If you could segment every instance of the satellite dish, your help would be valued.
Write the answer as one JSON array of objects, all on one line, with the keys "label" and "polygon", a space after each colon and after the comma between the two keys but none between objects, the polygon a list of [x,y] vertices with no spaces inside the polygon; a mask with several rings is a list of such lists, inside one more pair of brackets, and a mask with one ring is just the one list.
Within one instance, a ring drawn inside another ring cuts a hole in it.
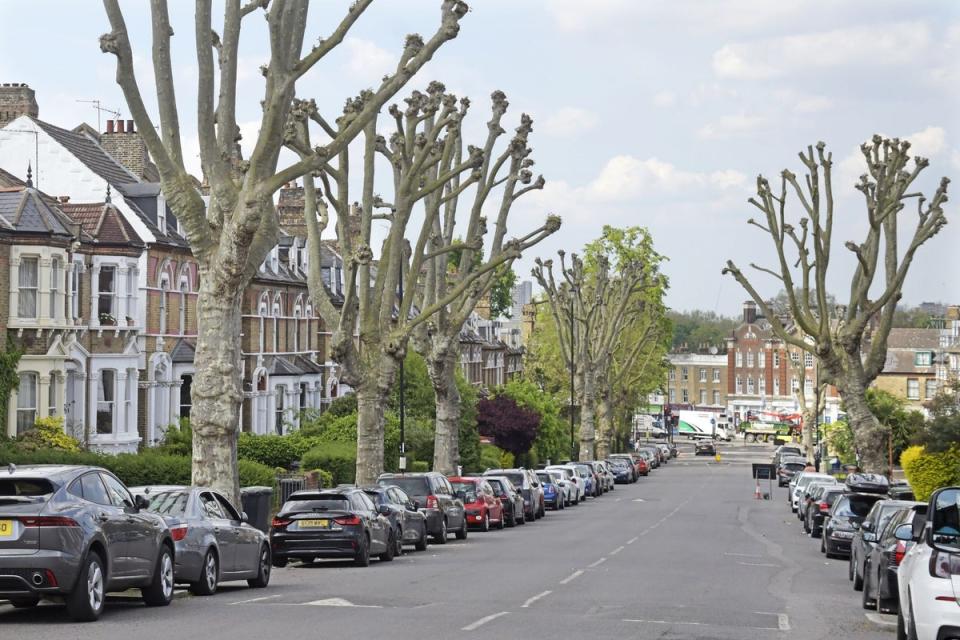
[{"label": "satellite dish", "polygon": [[711,346],[709,350],[709,353],[712,355],[716,355],[718,352],[718,348],[715,346]]}]

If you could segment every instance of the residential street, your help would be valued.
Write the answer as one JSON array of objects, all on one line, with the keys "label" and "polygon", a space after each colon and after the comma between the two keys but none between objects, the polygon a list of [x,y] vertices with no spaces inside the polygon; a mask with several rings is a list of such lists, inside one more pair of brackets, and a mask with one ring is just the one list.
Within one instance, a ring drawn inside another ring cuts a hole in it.
[{"label": "residential street", "polygon": [[722,464],[695,458],[685,445],[679,458],[633,485],[622,485],[604,497],[512,530],[472,533],[466,542],[454,541],[364,569],[337,562],[276,570],[270,587],[264,591],[227,586],[211,598],[182,595],[167,609],[149,609],[135,603],[112,602],[98,624],[72,624],[62,608],[49,605],[27,612],[0,605],[0,623],[5,638],[62,638],[68,625],[70,637],[100,639],[172,636],[217,639],[324,636],[323,630],[335,630],[340,638],[378,638],[462,637],[473,632],[507,638],[585,637],[600,638],[841,638],[850,639],[892,637],[892,630],[867,621],[847,580],[844,562],[825,561],[785,507],[782,488],[771,501],[755,501],[749,463],[769,461],[769,446],[722,446]]}]

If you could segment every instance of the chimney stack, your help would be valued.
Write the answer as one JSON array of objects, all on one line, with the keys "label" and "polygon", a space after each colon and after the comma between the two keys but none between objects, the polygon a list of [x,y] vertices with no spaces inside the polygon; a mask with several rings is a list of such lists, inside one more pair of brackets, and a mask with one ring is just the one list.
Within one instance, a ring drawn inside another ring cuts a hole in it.
[{"label": "chimney stack", "polygon": [[135,133],[135,131],[134,120],[128,118],[127,123],[127,132],[130,133]]},{"label": "chimney stack", "polygon": [[114,125],[114,120],[110,119],[107,122],[107,129],[105,133],[109,134],[113,134],[115,132]]},{"label": "chimney stack", "polygon": [[25,83],[2,83],[0,87],[0,129],[22,115],[27,115],[38,118],[39,110],[34,91]]},{"label": "chimney stack", "polygon": [[751,301],[746,301],[743,306],[743,322],[746,324],[752,324],[756,322],[757,316],[757,308],[755,302]]},{"label": "chimney stack", "polygon": [[125,133],[125,124],[124,120],[120,119],[119,118],[116,122],[117,127],[116,128],[116,133]]},{"label": "chimney stack", "polygon": [[122,165],[141,180],[149,180],[146,173],[150,160],[145,144],[137,132],[133,120],[116,119],[107,121],[106,131],[100,136],[100,145],[116,162]]}]

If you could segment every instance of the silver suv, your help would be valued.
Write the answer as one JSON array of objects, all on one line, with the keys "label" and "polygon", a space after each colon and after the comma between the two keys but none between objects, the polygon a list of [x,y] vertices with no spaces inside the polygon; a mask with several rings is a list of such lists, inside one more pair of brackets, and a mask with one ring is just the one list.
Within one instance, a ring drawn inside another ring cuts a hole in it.
[{"label": "silver suv", "polygon": [[17,608],[35,607],[42,597],[63,598],[72,618],[78,621],[95,621],[103,611],[106,592],[139,587],[145,603],[150,606],[165,606],[172,600],[174,584],[174,547],[167,524],[160,516],[145,511],[149,501],[141,497],[134,498],[120,480],[102,468],[82,466],[37,465],[18,467],[10,465],[5,469],[0,468],[0,599],[7,599]]}]

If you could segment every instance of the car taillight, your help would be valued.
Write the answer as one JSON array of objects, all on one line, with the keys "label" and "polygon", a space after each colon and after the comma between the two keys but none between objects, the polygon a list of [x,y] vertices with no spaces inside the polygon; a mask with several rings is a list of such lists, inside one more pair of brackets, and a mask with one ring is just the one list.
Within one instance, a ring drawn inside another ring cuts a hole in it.
[{"label": "car taillight", "polygon": [[170,528],[171,537],[175,542],[183,540],[186,536],[188,532],[188,526],[184,525],[181,525]]},{"label": "car taillight", "polygon": [[47,568],[44,573],[47,580],[48,586],[53,587],[59,587],[58,581],[53,571]]},{"label": "car taillight", "polygon": [[332,521],[337,524],[343,526],[356,525],[360,525],[361,521],[359,517],[355,515],[346,517],[336,518]]},{"label": "car taillight", "polygon": [[895,566],[899,566],[903,559],[906,553],[906,545],[904,541],[898,541],[894,553],[893,558]]},{"label": "car taillight", "polygon": [[274,517],[271,523],[271,527],[274,529],[278,529],[282,530],[286,528],[290,523],[291,525],[291,520]]},{"label": "car taillight", "polygon": [[825,512],[829,511],[830,507],[829,503],[824,502],[820,502],[822,503],[819,503],[819,509],[821,512]]},{"label": "car taillight", "polygon": [[73,518],[61,516],[36,516],[32,517],[22,517],[18,520],[26,527],[78,527],[79,525]]},{"label": "car taillight", "polygon": [[930,575],[934,577],[949,579],[953,576],[960,576],[960,556],[936,551],[931,554],[929,567]]},{"label": "car taillight", "polygon": [[439,504],[436,496],[432,495],[428,495],[426,498],[426,508],[435,509],[439,508]]}]

